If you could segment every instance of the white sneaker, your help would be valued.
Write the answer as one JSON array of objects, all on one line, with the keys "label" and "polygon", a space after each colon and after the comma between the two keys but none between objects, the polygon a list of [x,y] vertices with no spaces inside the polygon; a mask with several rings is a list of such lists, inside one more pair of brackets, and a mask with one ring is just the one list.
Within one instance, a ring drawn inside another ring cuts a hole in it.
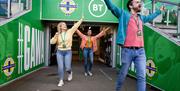
[{"label": "white sneaker", "polygon": [[90,76],[94,75],[90,72],[88,72],[89,76]]},{"label": "white sneaker", "polygon": [[72,71],[68,76],[68,81],[71,81],[72,79]]},{"label": "white sneaker", "polygon": [[63,86],[64,84],[63,80],[60,80],[58,84],[58,86]]},{"label": "white sneaker", "polygon": [[87,76],[88,75],[85,71],[84,75]]}]

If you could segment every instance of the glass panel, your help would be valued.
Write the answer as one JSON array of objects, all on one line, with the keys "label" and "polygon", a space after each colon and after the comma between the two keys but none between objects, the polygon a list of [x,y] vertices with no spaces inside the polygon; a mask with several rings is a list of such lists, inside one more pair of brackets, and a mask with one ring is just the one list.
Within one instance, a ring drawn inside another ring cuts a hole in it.
[{"label": "glass panel", "polygon": [[23,10],[27,9],[26,8],[27,1],[26,3],[27,0],[21,0],[21,2],[23,5]]},{"label": "glass panel", "polygon": [[7,16],[7,15],[8,9],[7,11],[8,5],[8,0],[0,0],[0,18],[2,18],[6,16]]},{"label": "glass panel", "polygon": [[12,0],[11,7],[12,16],[13,15],[20,13],[19,12],[23,11],[23,3],[22,5],[21,0]]},{"label": "glass panel", "polygon": [[0,0],[0,22],[9,18],[19,16],[17,15],[25,11],[26,10],[27,10],[31,9],[32,5],[31,2],[33,1],[29,0]]}]

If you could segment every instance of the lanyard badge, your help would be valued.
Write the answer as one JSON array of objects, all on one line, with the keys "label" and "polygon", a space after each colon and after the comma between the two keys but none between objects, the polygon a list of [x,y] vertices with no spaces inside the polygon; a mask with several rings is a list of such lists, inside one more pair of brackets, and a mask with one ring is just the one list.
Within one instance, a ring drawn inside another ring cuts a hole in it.
[{"label": "lanyard badge", "polygon": [[138,28],[137,35],[138,36],[142,36],[142,30],[139,30]]},{"label": "lanyard badge", "polygon": [[66,48],[65,40],[66,32],[64,34],[64,39],[61,33],[62,43],[63,43],[62,46],[64,48]]},{"label": "lanyard badge", "polygon": [[66,46],[63,42],[63,48],[66,48]]},{"label": "lanyard badge", "polygon": [[133,17],[134,19],[138,28],[137,35],[139,37],[143,36],[142,30],[140,28],[139,21],[139,17],[137,17],[137,21],[133,15]]}]

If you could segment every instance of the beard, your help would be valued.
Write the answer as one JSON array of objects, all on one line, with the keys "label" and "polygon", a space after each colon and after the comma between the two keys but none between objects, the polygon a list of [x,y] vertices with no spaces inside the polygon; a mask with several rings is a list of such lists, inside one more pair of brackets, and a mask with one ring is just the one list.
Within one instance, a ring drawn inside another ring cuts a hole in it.
[{"label": "beard", "polygon": [[137,10],[138,13],[141,12],[141,8]]},{"label": "beard", "polygon": [[141,13],[141,5],[137,6],[139,7],[135,7],[133,8],[135,12],[139,13],[140,11]]}]

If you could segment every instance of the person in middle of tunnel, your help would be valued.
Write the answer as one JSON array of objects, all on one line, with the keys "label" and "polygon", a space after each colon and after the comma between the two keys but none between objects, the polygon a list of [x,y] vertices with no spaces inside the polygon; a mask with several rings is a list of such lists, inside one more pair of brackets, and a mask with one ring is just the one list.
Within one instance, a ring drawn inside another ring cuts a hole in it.
[{"label": "person in middle of tunnel", "polygon": [[[90,75],[88,76],[92,76],[93,75],[92,72],[91,73],[94,58],[94,54],[93,54],[96,50],[97,52],[97,39],[98,39],[104,35],[105,35],[105,32],[110,29],[110,27],[104,28],[106,27],[103,27],[101,32],[98,34],[94,36],[92,36],[92,31],[90,26],[87,32],[87,35],[85,35],[78,30],[75,32],[81,37],[82,41],[80,47],[83,51],[84,63],[84,67],[85,71],[84,75],[86,76]],[[90,60],[90,62],[88,62],[88,57]]]}]

